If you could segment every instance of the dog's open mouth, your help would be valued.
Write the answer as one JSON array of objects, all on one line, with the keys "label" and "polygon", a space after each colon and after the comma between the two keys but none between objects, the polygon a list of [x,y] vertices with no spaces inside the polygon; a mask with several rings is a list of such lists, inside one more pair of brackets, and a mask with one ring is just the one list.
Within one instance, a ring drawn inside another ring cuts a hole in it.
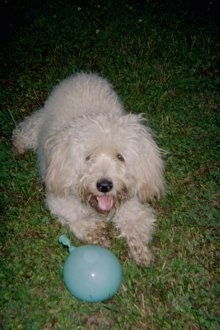
[{"label": "dog's open mouth", "polygon": [[98,208],[103,212],[107,212],[111,210],[113,208],[114,204],[114,200],[113,196],[109,195],[103,195],[101,196],[97,196]]},{"label": "dog's open mouth", "polygon": [[96,196],[91,194],[88,199],[88,201],[91,207],[95,209],[96,209],[97,212],[102,213],[109,213],[115,207],[116,199],[114,196],[110,195],[102,195]]}]

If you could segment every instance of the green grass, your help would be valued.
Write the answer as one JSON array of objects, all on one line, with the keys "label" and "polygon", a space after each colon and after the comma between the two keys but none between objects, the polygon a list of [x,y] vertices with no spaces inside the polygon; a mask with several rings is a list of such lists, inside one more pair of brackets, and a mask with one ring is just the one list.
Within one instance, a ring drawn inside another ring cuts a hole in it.
[{"label": "green grass", "polygon": [[[219,32],[212,17],[204,16],[197,17],[180,2],[168,1],[167,7],[156,1],[134,1],[76,2],[58,1],[34,1],[29,9],[22,0],[19,13],[24,17],[23,23],[11,37],[0,55],[2,77],[0,94],[2,109],[0,113],[1,136],[0,143],[0,196],[1,210],[0,235],[1,239],[0,262],[0,328],[5,329],[59,329],[63,330],[82,329],[156,329],[169,329],[216,330],[220,328],[219,299],[220,294],[219,279],[219,202],[218,198],[219,172],[219,107],[217,59],[217,37]],[[81,70],[98,72],[110,80],[118,92],[128,111],[146,114],[150,125],[157,135],[158,144],[165,150],[167,193],[166,197],[155,205],[158,212],[157,228],[152,244],[156,262],[148,268],[140,269],[128,258],[126,247],[123,241],[112,239],[112,249],[121,259],[124,275],[123,285],[119,293],[108,302],[91,304],[81,302],[72,297],[65,288],[62,279],[62,269],[67,253],[58,243],[59,236],[64,233],[70,237],[72,242],[77,244],[67,228],[60,225],[44,207],[44,190],[39,180],[35,154],[29,153],[21,157],[15,157],[11,147],[11,133],[16,124],[27,115],[41,106],[54,84],[72,73]]]}]

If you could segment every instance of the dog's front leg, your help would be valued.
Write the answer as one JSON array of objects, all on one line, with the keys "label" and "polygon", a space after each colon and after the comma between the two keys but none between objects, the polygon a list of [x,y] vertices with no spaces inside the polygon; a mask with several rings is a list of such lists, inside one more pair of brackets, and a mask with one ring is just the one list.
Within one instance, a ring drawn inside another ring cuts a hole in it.
[{"label": "dog's front leg", "polygon": [[114,220],[118,229],[119,229],[121,237],[125,237],[128,245],[130,254],[134,259],[138,265],[143,266],[147,266],[152,259],[152,255],[150,250],[147,245],[151,238],[154,229],[155,217],[153,209],[148,205],[141,204],[137,199],[133,198],[124,203],[120,208],[116,215]]},{"label": "dog's front leg", "polygon": [[51,193],[47,193],[46,203],[51,213],[57,217],[63,225],[68,225],[70,229],[77,238],[82,241],[88,243],[99,244],[109,248],[110,242],[106,234],[106,221],[104,221],[102,217],[100,217],[86,206],[72,196],[58,197]]}]

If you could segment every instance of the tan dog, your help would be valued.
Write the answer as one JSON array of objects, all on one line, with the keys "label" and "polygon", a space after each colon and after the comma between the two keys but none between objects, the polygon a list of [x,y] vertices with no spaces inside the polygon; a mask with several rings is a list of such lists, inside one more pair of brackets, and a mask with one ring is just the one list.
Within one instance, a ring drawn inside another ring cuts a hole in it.
[{"label": "tan dog", "polygon": [[152,137],[150,130],[144,124],[141,116],[125,113],[117,95],[107,81],[94,74],[79,73],[68,78],[55,87],[45,104],[43,108],[26,118],[13,132],[13,143],[18,152],[22,153],[29,149],[37,151],[39,159],[41,175],[46,187],[46,202],[51,212],[59,218],[62,224],[68,224],[72,232],[81,240],[100,242],[97,236],[99,225],[105,221],[112,220],[120,232],[120,236],[125,237],[131,254],[138,265],[146,265],[150,262],[151,254],[147,245],[154,229],[155,217],[154,212],[147,202],[160,197],[164,190],[163,171],[163,164],[160,151]]}]

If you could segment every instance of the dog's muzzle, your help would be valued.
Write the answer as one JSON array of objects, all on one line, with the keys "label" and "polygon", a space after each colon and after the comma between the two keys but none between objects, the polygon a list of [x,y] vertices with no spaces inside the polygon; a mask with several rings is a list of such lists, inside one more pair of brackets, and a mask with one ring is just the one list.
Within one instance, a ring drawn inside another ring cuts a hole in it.
[{"label": "dog's muzzle", "polygon": [[111,195],[106,195],[106,193],[108,193],[112,190],[113,186],[113,182],[111,180],[104,178],[99,180],[98,180],[96,184],[96,187],[99,192],[103,193],[103,195],[96,196],[97,204],[97,209],[102,212],[109,212],[114,207],[115,201],[114,197]]},{"label": "dog's muzzle", "polygon": [[97,194],[86,189],[85,190],[85,186],[80,186],[80,195],[82,199],[83,202],[88,204],[99,213],[104,214],[111,214],[122,202],[124,200],[128,198],[128,188],[124,185],[122,185],[120,190],[115,193],[112,193],[114,187],[113,183],[114,182],[109,179],[105,178],[100,178],[96,183]]}]

